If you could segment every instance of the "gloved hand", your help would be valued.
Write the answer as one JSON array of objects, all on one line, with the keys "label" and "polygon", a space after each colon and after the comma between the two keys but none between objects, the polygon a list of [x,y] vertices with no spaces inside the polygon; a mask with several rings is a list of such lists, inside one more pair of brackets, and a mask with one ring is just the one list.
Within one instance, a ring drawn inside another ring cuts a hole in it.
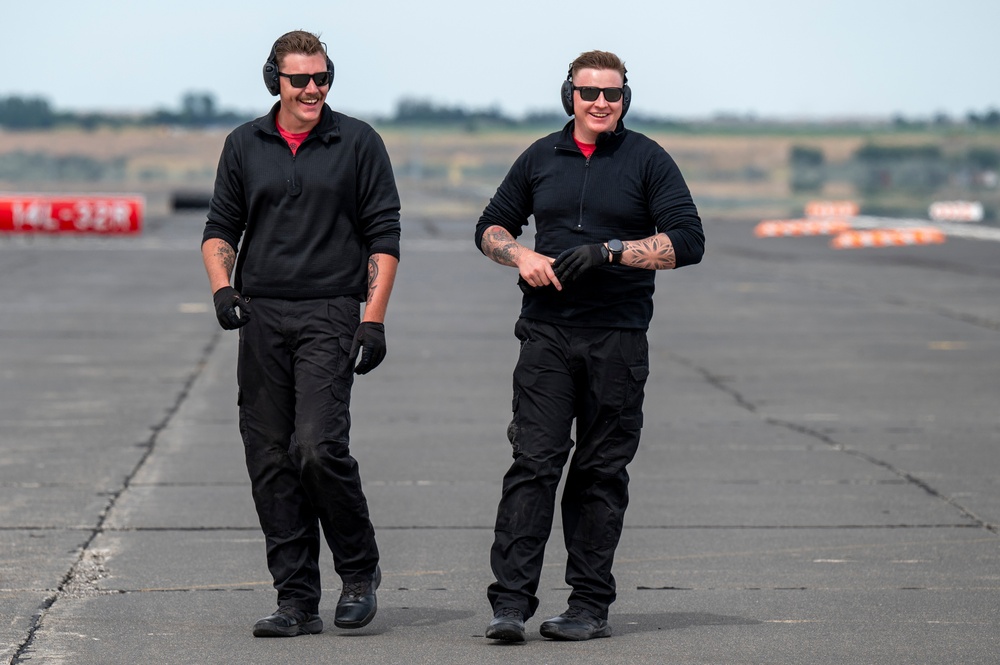
[{"label": "gloved hand", "polygon": [[366,374],[380,364],[386,355],[386,345],[384,324],[372,322],[361,322],[355,334],[349,358],[351,365],[357,360],[360,350],[361,360],[357,364],[354,371],[360,375]]},{"label": "gloved hand", "polygon": [[536,287],[532,287],[523,277],[519,276],[517,284],[522,293],[526,295],[529,295],[541,289],[554,289],[553,284],[544,285]]},{"label": "gloved hand", "polygon": [[589,269],[607,262],[609,257],[608,250],[601,242],[597,244],[583,245],[565,250],[556,259],[553,265],[553,269],[558,280],[563,284],[567,283],[577,278]]},{"label": "gloved hand", "polygon": [[226,330],[231,330],[239,328],[249,322],[251,313],[245,301],[237,290],[230,286],[225,286],[216,291],[213,296],[214,304],[218,320],[221,327]]}]

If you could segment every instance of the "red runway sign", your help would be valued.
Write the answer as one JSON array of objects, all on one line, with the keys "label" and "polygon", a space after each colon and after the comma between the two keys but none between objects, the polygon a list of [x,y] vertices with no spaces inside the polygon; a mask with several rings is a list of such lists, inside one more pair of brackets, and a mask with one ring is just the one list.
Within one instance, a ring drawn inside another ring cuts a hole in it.
[{"label": "red runway sign", "polygon": [[0,195],[0,233],[54,233],[91,234],[137,234],[141,232],[144,209],[144,198],[140,196],[107,195],[103,196],[52,195],[28,194],[24,195]]}]

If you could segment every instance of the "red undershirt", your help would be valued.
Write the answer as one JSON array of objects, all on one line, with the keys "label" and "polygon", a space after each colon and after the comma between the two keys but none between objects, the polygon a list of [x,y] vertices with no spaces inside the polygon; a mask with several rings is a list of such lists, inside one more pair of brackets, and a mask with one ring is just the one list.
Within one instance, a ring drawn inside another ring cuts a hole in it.
[{"label": "red undershirt", "polygon": [[279,133],[289,146],[293,154],[294,155],[304,139],[309,135],[309,131],[301,133],[292,133],[287,131],[276,122],[276,127]]},{"label": "red undershirt", "polygon": [[578,140],[574,136],[574,141],[578,147],[587,159],[589,159],[596,149],[596,144],[592,144],[584,143]]}]

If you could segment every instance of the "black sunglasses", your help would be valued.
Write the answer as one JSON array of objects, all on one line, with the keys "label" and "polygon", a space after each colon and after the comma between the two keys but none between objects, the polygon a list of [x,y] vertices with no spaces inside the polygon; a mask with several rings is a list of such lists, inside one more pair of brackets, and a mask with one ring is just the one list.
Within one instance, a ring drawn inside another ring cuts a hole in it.
[{"label": "black sunglasses", "polygon": [[603,93],[606,101],[610,103],[617,102],[623,97],[623,87],[610,87],[604,88],[585,86],[573,86],[573,90],[579,91],[582,100],[589,102],[593,102],[597,100],[599,95]]},{"label": "black sunglasses", "polygon": [[288,74],[279,72],[279,76],[288,78],[292,87],[297,88],[304,88],[308,86],[310,79],[315,83],[318,88],[329,84],[331,80],[331,72],[325,71],[311,74]]}]

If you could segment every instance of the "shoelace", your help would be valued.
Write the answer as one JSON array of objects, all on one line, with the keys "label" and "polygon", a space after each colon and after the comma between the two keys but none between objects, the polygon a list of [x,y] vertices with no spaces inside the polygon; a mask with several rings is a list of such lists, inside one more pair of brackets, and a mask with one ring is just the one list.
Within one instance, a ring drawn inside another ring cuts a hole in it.
[{"label": "shoelace", "polygon": [[582,616],[585,618],[589,618],[589,614],[584,608],[576,606],[571,606],[561,615],[566,618],[575,619]]},{"label": "shoelace", "polygon": [[282,606],[274,613],[277,615],[283,615],[289,617],[296,623],[305,621],[307,615],[303,611],[291,606]]},{"label": "shoelace", "polygon": [[514,618],[519,620],[522,619],[522,615],[521,611],[513,608],[504,608],[498,611],[497,616],[504,618]]},{"label": "shoelace", "polygon": [[352,598],[357,598],[365,594],[368,590],[371,583],[366,581],[362,581],[358,582],[350,582],[344,583],[342,594],[342,596],[346,596]]}]

